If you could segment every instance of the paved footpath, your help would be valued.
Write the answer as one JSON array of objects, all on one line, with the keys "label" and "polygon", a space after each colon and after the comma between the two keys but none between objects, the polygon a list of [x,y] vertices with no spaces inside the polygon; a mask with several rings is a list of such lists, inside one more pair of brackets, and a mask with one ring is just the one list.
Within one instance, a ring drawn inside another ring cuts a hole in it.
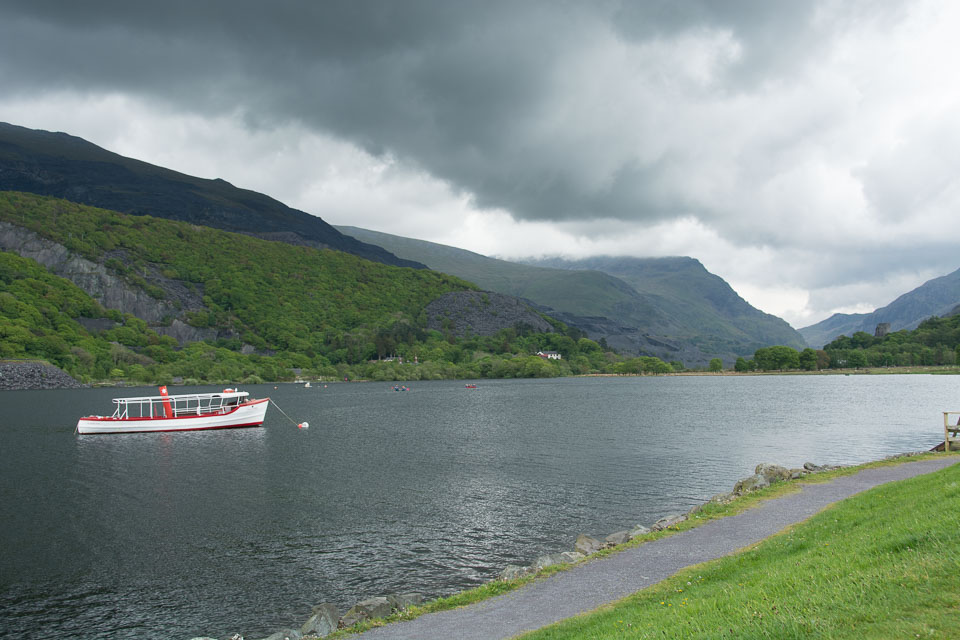
[{"label": "paved footpath", "polygon": [[693,529],[580,565],[507,594],[465,607],[422,616],[411,621],[391,624],[360,634],[361,638],[399,640],[482,640],[505,639],[596,608],[659,582],[688,566],[724,556],[769,537],[788,526],[807,519],[828,505],[881,484],[936,471],[959,462],[958,458],[952,456],[886,467],[869,469],[822,484],[804,485],[801,492],[768,501],[741,514],[712,521]]}]

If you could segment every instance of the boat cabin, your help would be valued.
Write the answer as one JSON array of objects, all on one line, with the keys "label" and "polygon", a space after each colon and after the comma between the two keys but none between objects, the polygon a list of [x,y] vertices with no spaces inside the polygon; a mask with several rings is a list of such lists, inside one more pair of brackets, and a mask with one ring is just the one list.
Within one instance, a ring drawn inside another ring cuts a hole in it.
[{"label": "boat cabin", "polygon": [[231,412],[244,402],[249,393],[228,389],[218,393],[203,393],[168,395],[128,398],[119,398],[112,400],[117,406],[112,417],[121,420],[141,418],[167,418],[223,414]]}]

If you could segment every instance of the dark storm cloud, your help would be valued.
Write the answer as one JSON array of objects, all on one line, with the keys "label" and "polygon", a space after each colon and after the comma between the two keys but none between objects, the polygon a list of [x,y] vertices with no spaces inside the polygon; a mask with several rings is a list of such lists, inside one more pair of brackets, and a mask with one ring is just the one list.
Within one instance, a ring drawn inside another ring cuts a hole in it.
[{"label": "dark storm cloud", "polygon": [[[292,122],[345,139],[376,155],[389,154],[473,195],[479,207],[505,209],[517,218],[548,220],[617,219],[649,223],[690,214],[750,242],[779,243],[777,230],[752,223],[742,201],[717,202],[717,193],[763,185],[796,160],[776,157],[812,131],[830,129],[829,103],[824,121],[786,125],[772,138],[750,141],[755,113],[737,104],[745,96],[763,95],[769,85],[790,88],[793,75],[819,62],[818,53],[847,21],[896,15],[899,3],[830,3],[826,15],[818,2],[779,2],[690,0],[686,2],[424,1],[259,2],[243,1],[168,2],[8,0],[0,5],[0,80],[9,96],[55,90],[133,95],[168,108],[208,115],[240,113],[251,128]],[[822,98],[800,95],[791,100],[817,102]],[[724,217],[740,217],[724,227]]]},{"label": "dark storm cloud", "polygon": [[[6,1],[0,9],[0,76],[8,92],[36,92],[48,89],[132,93],[179,108],[209,114],[240,109],[252,124],[294,120],[350,140],[375,154],[388,152],[474,194],[479,206],[505,208],[518,217],[552,219],[599,217],[658,219],[699,209],[675,185],[688,166],[674,144],[645,158],[642,148],[609,151],[607,137],[617,136],[617,122],[604,122],[605,114],[589,101],[564,113],[563,76],[595,47],[630,45],[705,29],[726,30],[746,43],[743,58],[722,71],[728,75],[742,73],[754,79],[779,72],[783,57],[809,39],[811,3],[705,2],[600,3],[530,2],[182,2],[142,3],[121,1],[59,2]],[[657,83],[625,76],[629,85],[605,99],[630,105],[659,90]],[[675,60],[661,60],[659,74],[672,74]],[[615,72],[602,57],[597,59],[597,74]],[[634,136],[629,119],[623,120],[624,137]],[[607,166],[597,170],[597,156],[605,154]]]}]

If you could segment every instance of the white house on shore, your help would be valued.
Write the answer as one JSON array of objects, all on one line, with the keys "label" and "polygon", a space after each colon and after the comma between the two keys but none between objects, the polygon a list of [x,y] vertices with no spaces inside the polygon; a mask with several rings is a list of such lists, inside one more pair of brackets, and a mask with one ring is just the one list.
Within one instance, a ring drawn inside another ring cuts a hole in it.
[{"label": "white house on shore", "polygon": [[542,358],[560,360],[562,357],[560,353],[555,351],[538,351],[536,355]]}]

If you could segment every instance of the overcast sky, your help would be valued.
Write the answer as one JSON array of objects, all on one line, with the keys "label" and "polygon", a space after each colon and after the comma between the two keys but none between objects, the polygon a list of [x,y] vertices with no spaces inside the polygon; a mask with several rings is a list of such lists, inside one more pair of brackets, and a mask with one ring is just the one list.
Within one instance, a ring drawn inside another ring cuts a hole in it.
[{"label": "overcast sky", "polygon": [[28,127],[69,132],[123,155],[259,191],[326,220],[439,242],[503,257],[609,254],[639,256],[690,255],[730,283],[747,301],[802,328],[839,311],[871,311],[929,279],[958,269],[956,223],[960,202],[960,2],[944,1],[654,0],[631,2],[346,0],[342,2],[264,1],[0,0],[0,120]]}]

